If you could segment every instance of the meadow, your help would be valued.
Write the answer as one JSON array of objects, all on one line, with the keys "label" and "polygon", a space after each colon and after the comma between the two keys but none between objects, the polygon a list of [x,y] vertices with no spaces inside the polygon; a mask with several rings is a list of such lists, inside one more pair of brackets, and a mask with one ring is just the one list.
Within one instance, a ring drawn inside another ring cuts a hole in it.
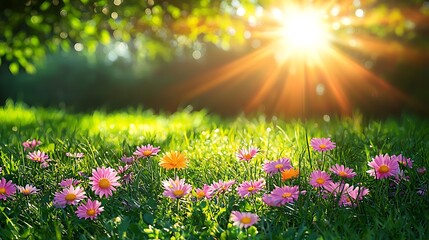
[{"label": "meadow", "polygon": [[32,108],[8,101],[0,111],[0,239],[260,239],[425,239],[429,231],[429,199],[427,193],[429,178],[426,170],[429,166],[429,120],[409,115],[381,120],[368,119],[358,112],[351,117],[332,117],[328,120],[285,120],[260,114],[245,117],[225,118],[189,108],[173,113],[155,113],[149,110],[134,109],[112,112],[73,113],[60,109]]}]

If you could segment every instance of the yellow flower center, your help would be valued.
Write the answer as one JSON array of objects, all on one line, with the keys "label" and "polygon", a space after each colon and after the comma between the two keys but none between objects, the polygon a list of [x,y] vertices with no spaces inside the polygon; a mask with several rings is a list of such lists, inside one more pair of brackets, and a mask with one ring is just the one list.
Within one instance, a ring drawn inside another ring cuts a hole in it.
[{"label": "yellow flower center", "polygon": [[390,169],[389,168],[387,165],[382,165],[381,167],[380,165],[379,172],[381,173],[385,173],[389,172]]},{"label": "yellow flower center", "polygon": [[205,197],[205,195],[204,191],[201,191],[197,192],[197,198],[200,199],[204,197]]},{"label": "yellow flower center", "polygon": [[180,189],[176,190],[174,190],[173,193],[176,197],[181,197],[184,193],[184,191]]},{"label": "yellow flower center", "polygon": [[342,171],[340,171],[339,174],[340,177],[347,177],[348,175],[346,172]]},{"label": "yellow flower center", "polygon": [[327,145],[326,147],[326,144],[320,144],[319,147],[321,149],[326,149]]},{"label": "yellow flower center", "polygon": [[150,150],[144,150],[143,153],[144,156],[150,156],[152,153],[152,151]]},{"label": "yellow flower center", "polygon": [[247,190],[250,192],[256,189],[254,188],[256,187],[251,186],[250,187],[249,186]]},{"label": "yellow flower center", "polygon": [[76,199],[76,195],[72,193],[68,193],[65,197],[65,200],[70,201],[72,201]]},{"label": "yellow flower center", "polygon": [[104,178],[100,179],[98,184],[100,188],[104,189],[108,189],[111,185],[110,181],[108,179]]},{"label": "yellow flower center", "polygon": [[34,157],[34,161],[41,161],[41,157]]},{"label": "yellow flower center", "polygon": [[275,167],[276,169],[280,169],[283,168],[283,164],[276,164]]},{"label": "yellow flower center", "polygon": [[288,198],[292,196],[292,193],[288,192],[284,193],[282,195],[283,198]]},{"label": "yellow flower center", "polygon": [[88,209],[86,213],[87,213],[88,216],[94,216],[96,214],[96,210],[94,209]]},{"label": "yellow flower center", "polygon": [[30,193],[30,189],[23,189],[22,192],[24,195],[29,195]]},{"label": "yellow flower center", "polygon": [[250,217],[244,217],[239,221],[244,224],[248,224],[252,222],[250,221],[252,221]]},{"label": "yellow flower center", "polygon": [[325,183],[325,180],[322,178],[317,178],[316,182],[319,184],[321,184]]},{"label": "yellow flower center", "polygon": [[6,192],[6,188],[2,187],[0,187],[0,194],[5,194]]}]

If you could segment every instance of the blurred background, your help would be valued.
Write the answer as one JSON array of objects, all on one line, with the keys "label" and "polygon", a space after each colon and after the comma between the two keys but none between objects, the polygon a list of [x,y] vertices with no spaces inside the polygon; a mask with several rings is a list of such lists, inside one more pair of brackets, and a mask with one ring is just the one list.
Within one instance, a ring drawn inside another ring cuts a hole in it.
[{"label": "blurred background", "polygon": [[325,117],[352,114],[355,110],[374,117],[397,116],[404,113],[411,113],[425,117],[429,115],[429,1],[417,0],[280,1],[276,0],[192,0],[188,1],[126,0],[17,0],[0,2],[0,106],[8,99],[25,103],[31,106],[60,107],[75,111],[89,111],[100,108],[108,111],[139,106],[157,111],[172,112],[190,106],[224,116],[261,113],[289,118],[302,117]]}]

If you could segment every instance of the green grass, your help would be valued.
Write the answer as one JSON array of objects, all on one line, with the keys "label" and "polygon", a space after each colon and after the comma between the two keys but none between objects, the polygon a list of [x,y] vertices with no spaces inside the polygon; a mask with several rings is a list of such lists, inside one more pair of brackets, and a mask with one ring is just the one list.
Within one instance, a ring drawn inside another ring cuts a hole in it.
[{"label": "green grass", "polygon": [[[304,121],[287,121],[261,116],[224,119],[208,114],[204,111],[193,112],[186,109],[172,114],[157,114],[142,110],[127,110],[113,113],[95,112],[91,114],[73,114],[57,109],[30,108],[9,102],[0,111],[0,176],[18,185],[31,184],[42,190],[37,194],[26,197],[18,193],[12,199],[0,200],[0,239],[105,239],[109,238],[124,239],[303,239],[424,239],[429,232],[429,195],[420,196],[416,191],[421,188],[428,188],[428,174],[420,175],[415,170],[420,167],[429,167],[429,122],[421,118],[406,116],[400,118],[374,121],[365,119],[359,113],[350,118],[333,119],[329,122],[312,120]],[[240,198],[236,190],[237,186],[245,180],[255,180],[262,177],[267,181],[265,193],[277,186],[291,185],[293,183],[280,181],[279,176],[269,177],[261,170],[264,159],[275,160],[283,157],[290,158],[294,167],[300,166],[300,177],[292,182],[308,192],[294,203],[280,207],[269,207],[261,201],[262,192],[249,198]],[[354,207],[340,207],[333,197],[322,198],[308,182],[309,176],[312,171],[323,166],[325,171],[336,162],[354,169],[358,175],[349,181],[352,185],[363,184],[371,193]],[[237,180],[231,191],[214,199],[198,201],[191,195],[176,201],[164,197],[161,181],[174,177],[175,172],[160,168],[158,163],[163,153],[173,150],[182,151],[189,160],[187,169],[177,170],[177,175],[195,188],[221,180]],[[124,165],[119,159],[124,155],[131,155],[138,146],[149,144],[161,147],[160,155],[139,161],[129,169],[134,172],[134,179],[130,184],[121,186],[110,198],[100,198],[93,193],[87,177],[77,174],[82,172],[88,175],[98,166],[117,168]],[[88,197],[102,201],[105,211],[94,220],[79,219],[75,214],[76,206],[68,206],[63,209],[53,207],[52,202],[55,192],[60,190],[58,183],[64,178],[80,179]],[[414,160],[414,167],[405,171],[410,180],[393,186],[389,180],[376,180],[367,173],[369,161],[377,154],[401,154]],[[48,168],[43,169],[36,163],[27,158],[21,143],[29,139],[38,139],[43,143],[37,148],[46,152],[52,160]],[[260,218],[259,222],[245,231],[235,227],[229,219],[232,210],[256,213]],[[308,142],[315,137],[329,137],[338,145],[335,149],[325,154],[323,162],[317,161],[323,157],[308,147]],[[235,156],[237,150],[252,146],[258,147],[261,151],[249,162],[238,161]],[[65,156],[66,152],[81,152],[85,154],[84,159],[78,160]]]}]

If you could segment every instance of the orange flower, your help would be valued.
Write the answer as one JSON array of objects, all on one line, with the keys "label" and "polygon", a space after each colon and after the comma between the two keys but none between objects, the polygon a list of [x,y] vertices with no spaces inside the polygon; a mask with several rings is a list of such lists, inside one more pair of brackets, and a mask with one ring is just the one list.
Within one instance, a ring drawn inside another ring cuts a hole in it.
[{"label": "orange flower", "polygon": [[186,168],[186,161],[187,161],[184,155],[181,153],[177,151],[169,151],[171,152],[167,152],[162,158],[159,164],[162,167],[168,170],[173,169],[177,169]]},{"label": "orange flower", "polygon": [[282,172],[282,180],[284,181],[294,178],[298,177],[299,173],[299,169],[295,169],[292,168],[285,170]]}]

